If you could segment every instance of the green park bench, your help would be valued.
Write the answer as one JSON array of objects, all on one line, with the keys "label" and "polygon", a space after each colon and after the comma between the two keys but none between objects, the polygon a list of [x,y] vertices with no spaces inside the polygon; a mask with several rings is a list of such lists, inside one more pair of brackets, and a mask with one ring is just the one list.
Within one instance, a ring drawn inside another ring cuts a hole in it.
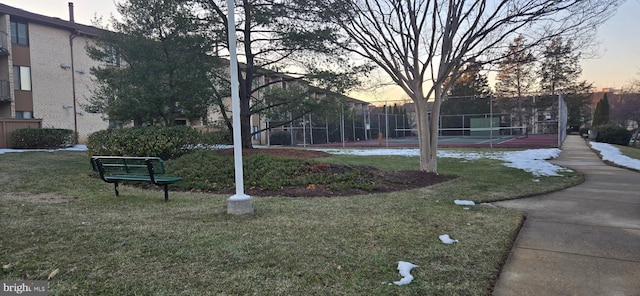
[{"label": "green park bench", "polygon": [[174,177],[162,176],[165,172],[164,163],[162,159],[158,157],[134,157],[112,156],[93,156],[91,159],[92,170],[99,173],[101,179],[108,183],[113,183],[116,197],[119,197],[119,191],[118,184],[124,182],[149,182],[164,188],[165,203],[168,201],[168,185],[181,181],[181,177]]}]

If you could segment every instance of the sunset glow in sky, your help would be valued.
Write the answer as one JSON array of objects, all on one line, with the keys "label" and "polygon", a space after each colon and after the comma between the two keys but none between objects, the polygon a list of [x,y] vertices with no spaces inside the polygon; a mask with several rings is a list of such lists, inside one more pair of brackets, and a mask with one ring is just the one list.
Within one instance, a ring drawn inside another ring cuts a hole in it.
[{"label": "sunset glow in sky", "polygon": [[[638,14],[640,10],[640,0],[627,0],[625,4],[617,11],[615,15],[599,28],[597,38],[600,43],[600,56],[595,59],[583,60],[581,64],[583,71],[581,79],[593,83],[597,90],[607,87],[620,88],[628,85],[635,79],[640,79],[640,38],[637,31],[640,26],[640,18]],[[0,0],[1,3],[39,14],[68,20],[68,0]],[[91,21],[96,17],[102,17],[105,21],[109,19],[110,15],[116,13],[114,0],[74,0],[75,12],[75,22],[91,25]],[[386,100],[393,101],[402,99],[397,91],[389,90],[382,90],[368,96],[378,102]]]}]

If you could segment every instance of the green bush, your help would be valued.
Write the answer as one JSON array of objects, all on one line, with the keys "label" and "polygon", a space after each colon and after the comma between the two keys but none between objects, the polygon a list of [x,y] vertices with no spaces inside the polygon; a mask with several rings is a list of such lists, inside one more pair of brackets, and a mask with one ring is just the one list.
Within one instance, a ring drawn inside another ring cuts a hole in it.
[{"label": "green bush", "polygon": [[583,134],[587,134],[589,133],[589,129],[587,128],[580,128],[579,131],[580,136],[585,135]]},{"label": "green bush", "polygon": [[207,142],[217,144],[223,144],[232,145],[233,143],[232,135],[228,129],[223,129],[225,130],[219,130],[207,132],[204,133],[204,135],[207,140]]},{"label": "green bush", "polygon": [[597,131],[597,134],[595,140],[596,142],[600,142],[619,145],[628,146],[631,138],[631,132],[624,128],[613,124],[607,124],[605,125],[597,126],[591,129]]},{"label": "green bush", "polygon": [[96,132],[90,135],[87,140],[87,146],[89,155],[108,155],[131,156],[156,156],[165,159],[171,159],[176,158],[187,153],[203,144],[210,144],[201,132],[188,126],[173,126],[169,127],[153,126],[147,126],[145,127],[139,127],[116,129],[109,129]]},{"label": "green bush", "polygon": [[270,135],[270,145],[278,145],[289,146],[292,144],[291,141],[291,136],[289,132],[279,131],[281,132],[276,132]]},{"label": "green bush", "polygon": [[12,148],[23,149],[54,149],[68,147],[77,144],[77,135],[73,130],[52,128],[26,128],[15,130],[11,135]]},{"label": "green bush", "polygon": [[204,126],[203,132],[205,137],[209,143],[230,145],[233,144],[233,138],[230,130],[226,123],[222,120],[217,120]]}]

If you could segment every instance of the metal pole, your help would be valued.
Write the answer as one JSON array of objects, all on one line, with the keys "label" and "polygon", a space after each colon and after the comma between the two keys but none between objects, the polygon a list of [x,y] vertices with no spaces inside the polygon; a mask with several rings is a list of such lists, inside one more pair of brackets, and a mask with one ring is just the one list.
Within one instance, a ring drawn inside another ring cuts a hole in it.
[{"label": "metal pole", "polygon": [[368,134],[367,136],[368,131],[367,126],[367,120],[366,111],[363,106],[362,112],[363,110],[363,123],[364,135],[364,139],[365,141],[368,140]]},{"label": "metal pole", "polygon": [[556,147],[561,148],[562,146],[562,139],[564,135],[562,132],[566,130],[566,126],[562,127],[561,117],[560,115],[562,111],[560,110],[563,108],[562,103],[563,97],[562,99],[562,94],[559,90],[558,93],[558,103],[557,122],[558,128],[557,135],[557,142],[558,146]]},{"label": "metal pole", "polygon": [[493,111],[492,96],[489,96],[490,102],[490,148],[493,148]]},{"label": "metal pole", "polygon": [[312,119],[311,114],[309,114],[309,118],[308,122],[309,124],[310,140],[310,144],[312,145],[314,144],[313,135],[313,130]]},{"label": "metal pole", "polygon": [[232,101],[233,127],[234,153],[235,178],[236,186],[236,194],[232,196],[228,199],[228,203],[227,212],[231,214],[242,214],[253,213],[253,204],[250,196],[244,194],[242,158],[242,141],[241,132],[239,86],[237,52],[236,54],[237,39],[235,27],[235,4],[233,0],[227,0],[228,14],[228,35],[230,58],[231,91]]},{"label": "metal pole", "polygon": [[345,146],[345,125],[344,108],[342,108],[340,118],[341,137],[342,143],[343,149]]},{"label": "metal pole", "polygon": [[394,118],[394,133],[396,138],[398,138],[398,114],[393,114]]},{"label": "metal pole", "polygon": [[306,147],[306,123],[304,119],[304,116],[301,123],[303,130],[303,147],[307,148]]},{"label": "metal pole", "polygon": [[295,145],[294,140],[294,129],[292,115],[290,111],[288,115],[289,115],[290,137],[290,143],[293,147]]},{"label": "metal pole", "polygon": [[328,118],[326,115],[325,118],[325,126],[326,140],[327,145],[330,141],[329,134],[329,132]]},{"label": "metal pole", "polygon": [[389,128],[388,111],[388,106],[385,101],[385,128],[386,130],[385,135],[386,141],[385,146],[388,147],[389,132]]},{"label": "metal pole", "polygon": [[352,141],[356,141],[357,137],[356,136],[356,124],[355,120],[356,114],[355,109],[351,112],[352,114],[352,138],[353,136]]}]

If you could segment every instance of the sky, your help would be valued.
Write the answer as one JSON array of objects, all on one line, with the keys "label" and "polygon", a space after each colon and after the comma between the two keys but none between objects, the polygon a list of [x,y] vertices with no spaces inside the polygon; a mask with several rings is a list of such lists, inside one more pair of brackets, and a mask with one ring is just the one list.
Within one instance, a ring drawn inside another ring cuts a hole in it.
[{"label": "sky", "polygon": [[[640,39],[637,34],[637,30],[640,26],[640,18],[638,14],[640,10],[640,0],[627,0],[614,16],[599,28],[597,34],[597,39],[600,43],[599,57],[582,61],[582,75],[581,79],[593,83],[597,90],[608,87],[619,88],[629,85],[635,79],[640,80]],[[102,17],[106,22],[112,14],[117,14],[115,7],[115,0],[74,0],[74,14],[76,22],[90,25],[92,20],[96,17]],[[39,14],[68,20],[68,0],[0,0],[1,3]],[[351,94],[356,98],[378,103],[388,101],[392,102],[406,99],[405,95],[396,87],[388,87],[373,91]]]}]

